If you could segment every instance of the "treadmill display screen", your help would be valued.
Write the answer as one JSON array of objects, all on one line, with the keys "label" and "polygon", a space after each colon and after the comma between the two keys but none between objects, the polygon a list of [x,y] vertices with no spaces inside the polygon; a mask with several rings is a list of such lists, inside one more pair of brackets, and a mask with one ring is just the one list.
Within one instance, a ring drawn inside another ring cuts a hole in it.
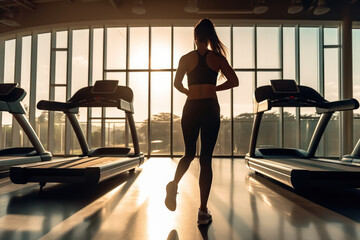
[{"label": "treadmill display screen", "polygon": [[274,92],[275,93],[299,93],[299,90],[297,85],[295,81],[293,80],[269,80],[271,81],[271,85]]},{"label": "treadmill display screen", "polygon": [[96,81],[92,89],[92,93],[101,94],[111,94],[116,92],[118,84],[118,80],[102,80],[100,81]]},{"label": "treadmill display screen", "polygon": [[17,85],[17,83],[9,83],[7,84],[1,84],[0,87],[0,94],[1,96],[5,96],[9,94]]}]

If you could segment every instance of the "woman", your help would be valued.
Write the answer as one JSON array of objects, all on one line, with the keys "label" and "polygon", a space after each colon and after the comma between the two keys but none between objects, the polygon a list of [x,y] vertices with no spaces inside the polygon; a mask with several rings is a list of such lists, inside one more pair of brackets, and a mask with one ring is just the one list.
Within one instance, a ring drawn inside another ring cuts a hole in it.
[{"label": "woman", "polygon": [[[200,166],[201,168],[199,181],[201,202],[198,214],[198,224],[208,224],[212,219],[207,207],[207,203],[212,182],[212,166],[211,168],[213,150],[215,146],[220,125],[220,110],[217,98],[216,91],[226,90],[238,86],[239,82],[234,70],[230,66],[226,59],[225,47],[219,39],[216,33],[213,23],[208,19],[202,19],[195,27],[194,34],[196,49],[181,57],[175,78],[174,85],[176,89],[182,93],[187,95],[187,100],[184,107],[181,122],[185,146],[185,154],[180,160],[177,167],[174,180],[168,183],[166,187],[167,194],[165,203],[169,210],[175,211],[176,207],[176,203],[177,187],[180,180],[187,170],[195,156],[196,150],[196,142],[200,131],[201,139]],[[226,80],[223,84],[216,86],[219,70]],[[186,72],[188,79],[188,89],[184,88],[182,81]],[[211,50],[207,49],[210,44]]]}]

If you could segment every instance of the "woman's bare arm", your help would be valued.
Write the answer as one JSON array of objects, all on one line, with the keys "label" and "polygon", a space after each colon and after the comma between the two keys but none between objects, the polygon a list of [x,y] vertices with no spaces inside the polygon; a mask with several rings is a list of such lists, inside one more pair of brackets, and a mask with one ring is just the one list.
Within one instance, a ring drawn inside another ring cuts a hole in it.
[{"label": "woman's bare arm", "polygon": [[237,76],[235,72],[231,66],[229,64],[225,57],[221,57],[220,64],[220,69],[222,73],[223,73],[226,79],[227,80],[223,83],[217,86],[216,87],[216,91],[220,91],[230,89],[239,85],[239,81]]},{"label": "woman's bare arm", "polygon": [[182,82],[185,74],[186,72],[186,63],[184,57],[184,56],[180,59],[178,68],[176,72],[174,83],[174,87],[179,91],[184,94],[188,95],[189,94],[189,90],[184,87]]}]

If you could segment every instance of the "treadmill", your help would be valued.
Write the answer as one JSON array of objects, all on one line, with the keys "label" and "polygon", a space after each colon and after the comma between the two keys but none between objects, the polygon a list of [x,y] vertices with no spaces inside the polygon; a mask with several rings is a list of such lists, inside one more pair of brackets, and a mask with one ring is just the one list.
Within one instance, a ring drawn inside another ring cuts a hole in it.
[{"label": "treadmill", "polygon": [[34,147],[16,147],[4,149],[0,150],[0,175],[4,175],[8,174],[10,167],[15,165],[19,165],[27,163],[32,163],[51,160],[52,158],[52,154],[45,150],[43,146],[31,125],[26,117],[26,112],[24,107],[21,101],[23,100],[26,95],[26,91],[24,89],[17,87],[17,83],[6,83],[4,84],[0,84],[0,111],[6,111],[12,114],[12,115],[22,128],[25,133],[33,146]]},{"label": "treadmill", "polygon": [[[254,99],[254,113],[255,113],[249,147],[249,152],[245,158],[245,162],[248,168],[262,175],[273,179],[295,189],[324,188],[356,188],[360,187],[360,165],[349,162],[315,157],[315,153],[317,149],[322,136],[331,117],[335,111],[343,111],[357,109],[359,105],[358,101],[354,99],[335,101],[330,102],[326,100],[317,92],[313,89],[309,87],[299,85],[293,80],[287,80],[271,80],[271,85],[261,86],[255,90]],[[271,109],[273,107],[315,107],[317,113],[321,115],[312,137],[307,150],[284,148],[256,148],[256,144],[261,121],[263,113]]]},{"label": "treadmill", "polygon": [[360,139],[359,139],[353,150],[351,154],[347,155],[344,155],[341,160],[341,161],[349,163],[352,163],[360,166]]},{"label": "treadmill", "polygon": [[[118,80],[103,80],[95,82],[94,86],[85,87],[79,90],[66,102],[40,101],[37,106],[40,109],[52,111],[62,111],[66,116],[70,122],[79,142],[83,155],[78,157],[67,158],[56,160],[46,163],[29,164],[10,168],[10,178],[13,183],[18,184],[25,184],[29,182],[39,182],[41,189],[47,182],[68,183],[97,184],[114,176],[126,171],[133,171],[144,162],[144,156],[140,151],[133,114],[133,92],[129,87],[123,86],[118,86]],[[125,111],[126,118],[129,125],[133,144],[133,148],[121,147],[110,147],[89,149],[89,147],[76,116],[80,107],[115,107],[121,110]]]}]

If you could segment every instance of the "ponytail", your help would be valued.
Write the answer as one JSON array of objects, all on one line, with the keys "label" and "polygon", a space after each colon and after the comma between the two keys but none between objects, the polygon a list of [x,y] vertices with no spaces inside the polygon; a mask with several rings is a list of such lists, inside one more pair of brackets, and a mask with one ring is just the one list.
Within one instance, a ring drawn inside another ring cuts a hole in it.
[{"label": "ponytail", "polygon": [[221,56],[226,57],[226,50],[227,52],[225,45],[221,42],[216,33],[215,28],[211,20],[209,19],[201,19],[198,24],[195,26],[194,35],[195,40],[199,41],[200,42],[209,42],[211,48],[216,55],[220,55]]}]

